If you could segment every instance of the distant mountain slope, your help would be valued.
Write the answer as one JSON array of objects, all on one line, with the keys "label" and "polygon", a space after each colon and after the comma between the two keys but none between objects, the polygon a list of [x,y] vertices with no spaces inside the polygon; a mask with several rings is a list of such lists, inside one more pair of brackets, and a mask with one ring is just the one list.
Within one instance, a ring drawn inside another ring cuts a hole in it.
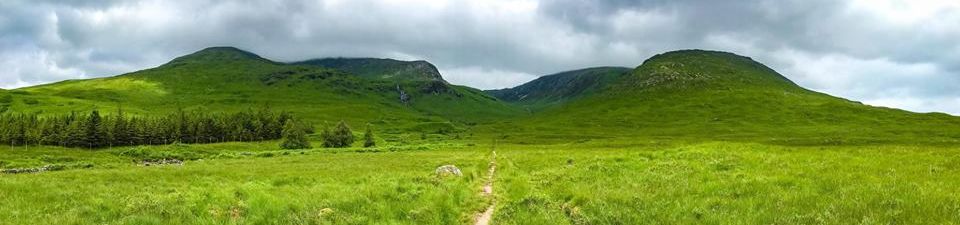
[{"label": "distant mountain slope", "polygon": [[632,71],[632,75],[618,84],[617,88],[623,91],[677,89],[719,89],[739,87],[750,89],[774,89],[795,90],[803,89],[780,74],[766,66],[747,57],[725,52],[697,50],[682,50],[657,55],[647,60],[640,66]]},{"label": "distant mountain slope", "polygon": [[312,65],[335,69],[368,78],[389,80],[394,81],[441,81],[445,82],[436,67],[430,63],[422,60],[416,61],[404,61],[389,59],[367,58],[326,58],[322,59],[316,59],[293,63],[301,65]]},{"label": "distant mountain slope", "polygon": [[13,96],[6,91],[8,90],[0,89],[0,113],[3,113],[7,111],[12,103],[13,103]]},{"label": "distant mountain slope", "polygon": [[788,143],[822,143],[896,141],[900,140],[919,141],[955,142],[960,139],[960,118],[942,114],[922,114],[887,108],[874,107],[808,90],[798,86],[775,71],[749,58],[730,53],[698,50],[687,50],[665,53],[652,57],[624,77],[610,84],[595,94],[554,107],[512,124],[513,128],[497,127],[492,129],[512,129],[522,133],[541,135],[540,131],[549,130],[552,135],[643,137],[678,137],[740,140],[744,139]]},{"label": "distant mountain slope", "polygon": [[[110,113],[122,107],[124,111],[136,114],[166,113],[180,108],[214,113],[244,110],[268,105],[277,110],[291,111],[315,123],[345,120],[356,126],[370,124],[389,129],[434,131],[475,123],[477,132],[513,138],[541,137],[568,141],[583,138],[655,138],[709,140],[739,140],[799,144],[873,143],[882,142],[919,142],[960,143],[960,118],[938,113],[923,114],[866,105],[802,88],[775,71],[749,58],[730,53],[696,50],[669,52],[652,57],[635,69],[627,71],[621,68],[593,68],[547,76],[516,88],[487,92],[509,101],[501,101],[479,90],[448,84],[437,73],[437,79],[417,79],[406,70],[401,66],[383,70],[388,76],[350,74],[351,69],[336,69],[314,65],[278,63],[236,48],[215,47],[177,58],[162,66],[113,77],[67,81],[0,92],[0,110],[18,112],[65,113],[96,108]],[[525,112],[520,106],[538,109],[532,114]]]},{"label": "distant mountain slope", "polygon": [[512,88],[484,91],[489,94],[502,100],[529,106],[542,107],[558,104],[568,100],[586,96],[604,88],[631,70],[630,68],[618,67],[595,67],[558,73],[549,75],[542,76],[534,80],[516,87]]},{"label": "distant mountain slope", "polygon": [[113,77],[67,81],[18,89],[24,95],[16,97],[36,104],[13,104],[16,111],[35,112],[66,112],[96,108],[110,112],[121,106],[125,111],[141,114],[166,112],[180,108],[201,110],[209,112],[234,111],[265,106],[293,112],[315,122],[346,120],[357,127],[367,123],[389,124],[393,127],[417,127],[421,123],[472,123],[506,117],[522,112],[476,90],[435,81],[409,81],[399,82],[367,79],[339,70],[307,65],[291,65],[270,61],[255,54],[231,47],[213,47],[180,57],[158,67]]}]

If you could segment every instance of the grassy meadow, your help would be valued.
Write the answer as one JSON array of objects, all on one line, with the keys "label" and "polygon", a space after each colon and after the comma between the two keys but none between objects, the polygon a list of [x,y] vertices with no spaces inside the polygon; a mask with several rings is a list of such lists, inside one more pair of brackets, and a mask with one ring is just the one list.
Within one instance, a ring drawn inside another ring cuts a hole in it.
[{"label": "grassy meadow", "polygon": [[[486,205],[475,192],[480,189],[482,173],[486,170],[486,152],[460,147],[452,147],[432,150],[440,146],[420,146],[415,148],[381,152],[362,152],[347,150],[265,151],[277,148],[251,144],[220,144],[183,146],[193,152],[210,153],[178,165],[162,165],[144,166],[138,162],[149,155],[182,155],[170,147],[157,146],[139,150],[149,152],[138,156],[125,155],[123,150],[30,149],[3,147],[0,151],[4,160],[17,164],[43,163],[48,157],[59,157],[60,161],[86,161],[92,167],[30,174],[5,174],[0,177],[0,224],[453,224],[466,223],[472,219],[471,213]],[[436,166],[455,163],[465,175],[457,178],[437,178],[433,173]]]},{"label": "grassy meadow", "polygon": [[[67,165],[63,170],[29,174],[0,174],[0,224],[468,224],[490,201],[480,195],[493,141],[435,139],[378,148],[279,150],[275,142],[153,146],[90,150],[43,147],[1,147],[0,154],[5,168],[56,164]],[[494,194],[497,204],[493,224],[956,224],[960,216],[960,148],[938,146],[886,145],[837,146],[785,146],[753,143],[657,141],[614,139],[606,140],[532,144],[496,143],[498,169],[495,176]],[[451,163],[463,170],[464,177],[436,178],[434,168]],[[188,159],[181,165],[143,166],[140,161],[167,157]]]},{"label": "grassy meadow", "polygon": [[790,147],[743,143],[720,142],[680,144],[650,144],[627,147],[609,147],[609,142],[596,145],[589,143],[572,145],[512,146],[499,151],[500,172],[497,185],[501,200],[495,223],[500,224],[958,224],[960,218],[960,148],[885,145],[879,146]]}]

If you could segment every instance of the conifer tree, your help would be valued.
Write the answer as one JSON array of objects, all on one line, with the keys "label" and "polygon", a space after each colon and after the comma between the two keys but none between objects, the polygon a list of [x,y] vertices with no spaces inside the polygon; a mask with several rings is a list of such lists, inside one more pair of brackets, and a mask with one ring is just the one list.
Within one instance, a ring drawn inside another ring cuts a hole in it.
[{"label": "conifer tree", "polygon": [[370,126],[368,125],[364,134],[364,147],[373,147],[376,145],[374,135],[372,130]]},{"label": "conifer tree", "polygon": [[95,148],[103,146],[106,141],[106,137],[105,133],[102,128],[102,118],[97,110],[93,110],[88,118],[86,123],[84,127],[84,132],[85,138],[82,143],[90,148]]},{"label": "conifer tree", "polygon": [[124,115],[122,109],[118,109],[117,113],[113,119],[113,127],[110,131],[110,145],[131,145],[133,144],[131,139],[132,133],[128,122]]}]

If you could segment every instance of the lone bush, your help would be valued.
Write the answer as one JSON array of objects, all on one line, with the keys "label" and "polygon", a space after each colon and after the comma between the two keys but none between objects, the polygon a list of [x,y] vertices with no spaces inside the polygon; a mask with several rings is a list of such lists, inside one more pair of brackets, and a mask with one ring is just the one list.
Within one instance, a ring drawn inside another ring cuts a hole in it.
[{"label": "lone bush", "polygon": [[330,148],[339,148],[348,147],[352,145],[355,138],[350,128],[344,121],[340,121],[333,129],[325,128],[321,134],[323,141],[323,146]]},{"label": "lone bush", "polygon": [[283,141],[279,146],[283,149],[308,149],[312,147],[306,137],[307,129],[300,123],[290,120],[288,120],[285,124],[282,131]]}]

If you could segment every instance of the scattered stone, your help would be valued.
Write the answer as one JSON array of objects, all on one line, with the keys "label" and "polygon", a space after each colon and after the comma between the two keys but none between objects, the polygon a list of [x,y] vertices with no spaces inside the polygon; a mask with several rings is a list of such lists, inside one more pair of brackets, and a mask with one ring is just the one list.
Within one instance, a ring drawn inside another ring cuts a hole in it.
[{"label": "scattered stone", "polygon": [[13,168],[11,169],[6,169],[2,170],[2,173],[9,174],[31,173],[33,173],[41,172],[43,168]]},{"label": "scattered stone", "polygon": [[18,168],[6,169],[0,170],[0,173],[10,174],[33,173],[37,173],[47,171],[54,171],[63,170],[65,167],[62,165],[44,165],[46,166],[35,168]]},{"label": "scattered stone", "polygon": [[177,165],[179,166],[183,164],[183,161],[178,159],[162,159],[160,160],[144,160],[142,163],[143,166],[149,166],[158,165],[156,166],[165,165]]},{"label": "scattered stone", "polygon": [[445,165],[438,167],[435,171],[435,172],[438,177],[455,176],[459,177],[462,176],[461,170],[457,167],[453,165]]}]

